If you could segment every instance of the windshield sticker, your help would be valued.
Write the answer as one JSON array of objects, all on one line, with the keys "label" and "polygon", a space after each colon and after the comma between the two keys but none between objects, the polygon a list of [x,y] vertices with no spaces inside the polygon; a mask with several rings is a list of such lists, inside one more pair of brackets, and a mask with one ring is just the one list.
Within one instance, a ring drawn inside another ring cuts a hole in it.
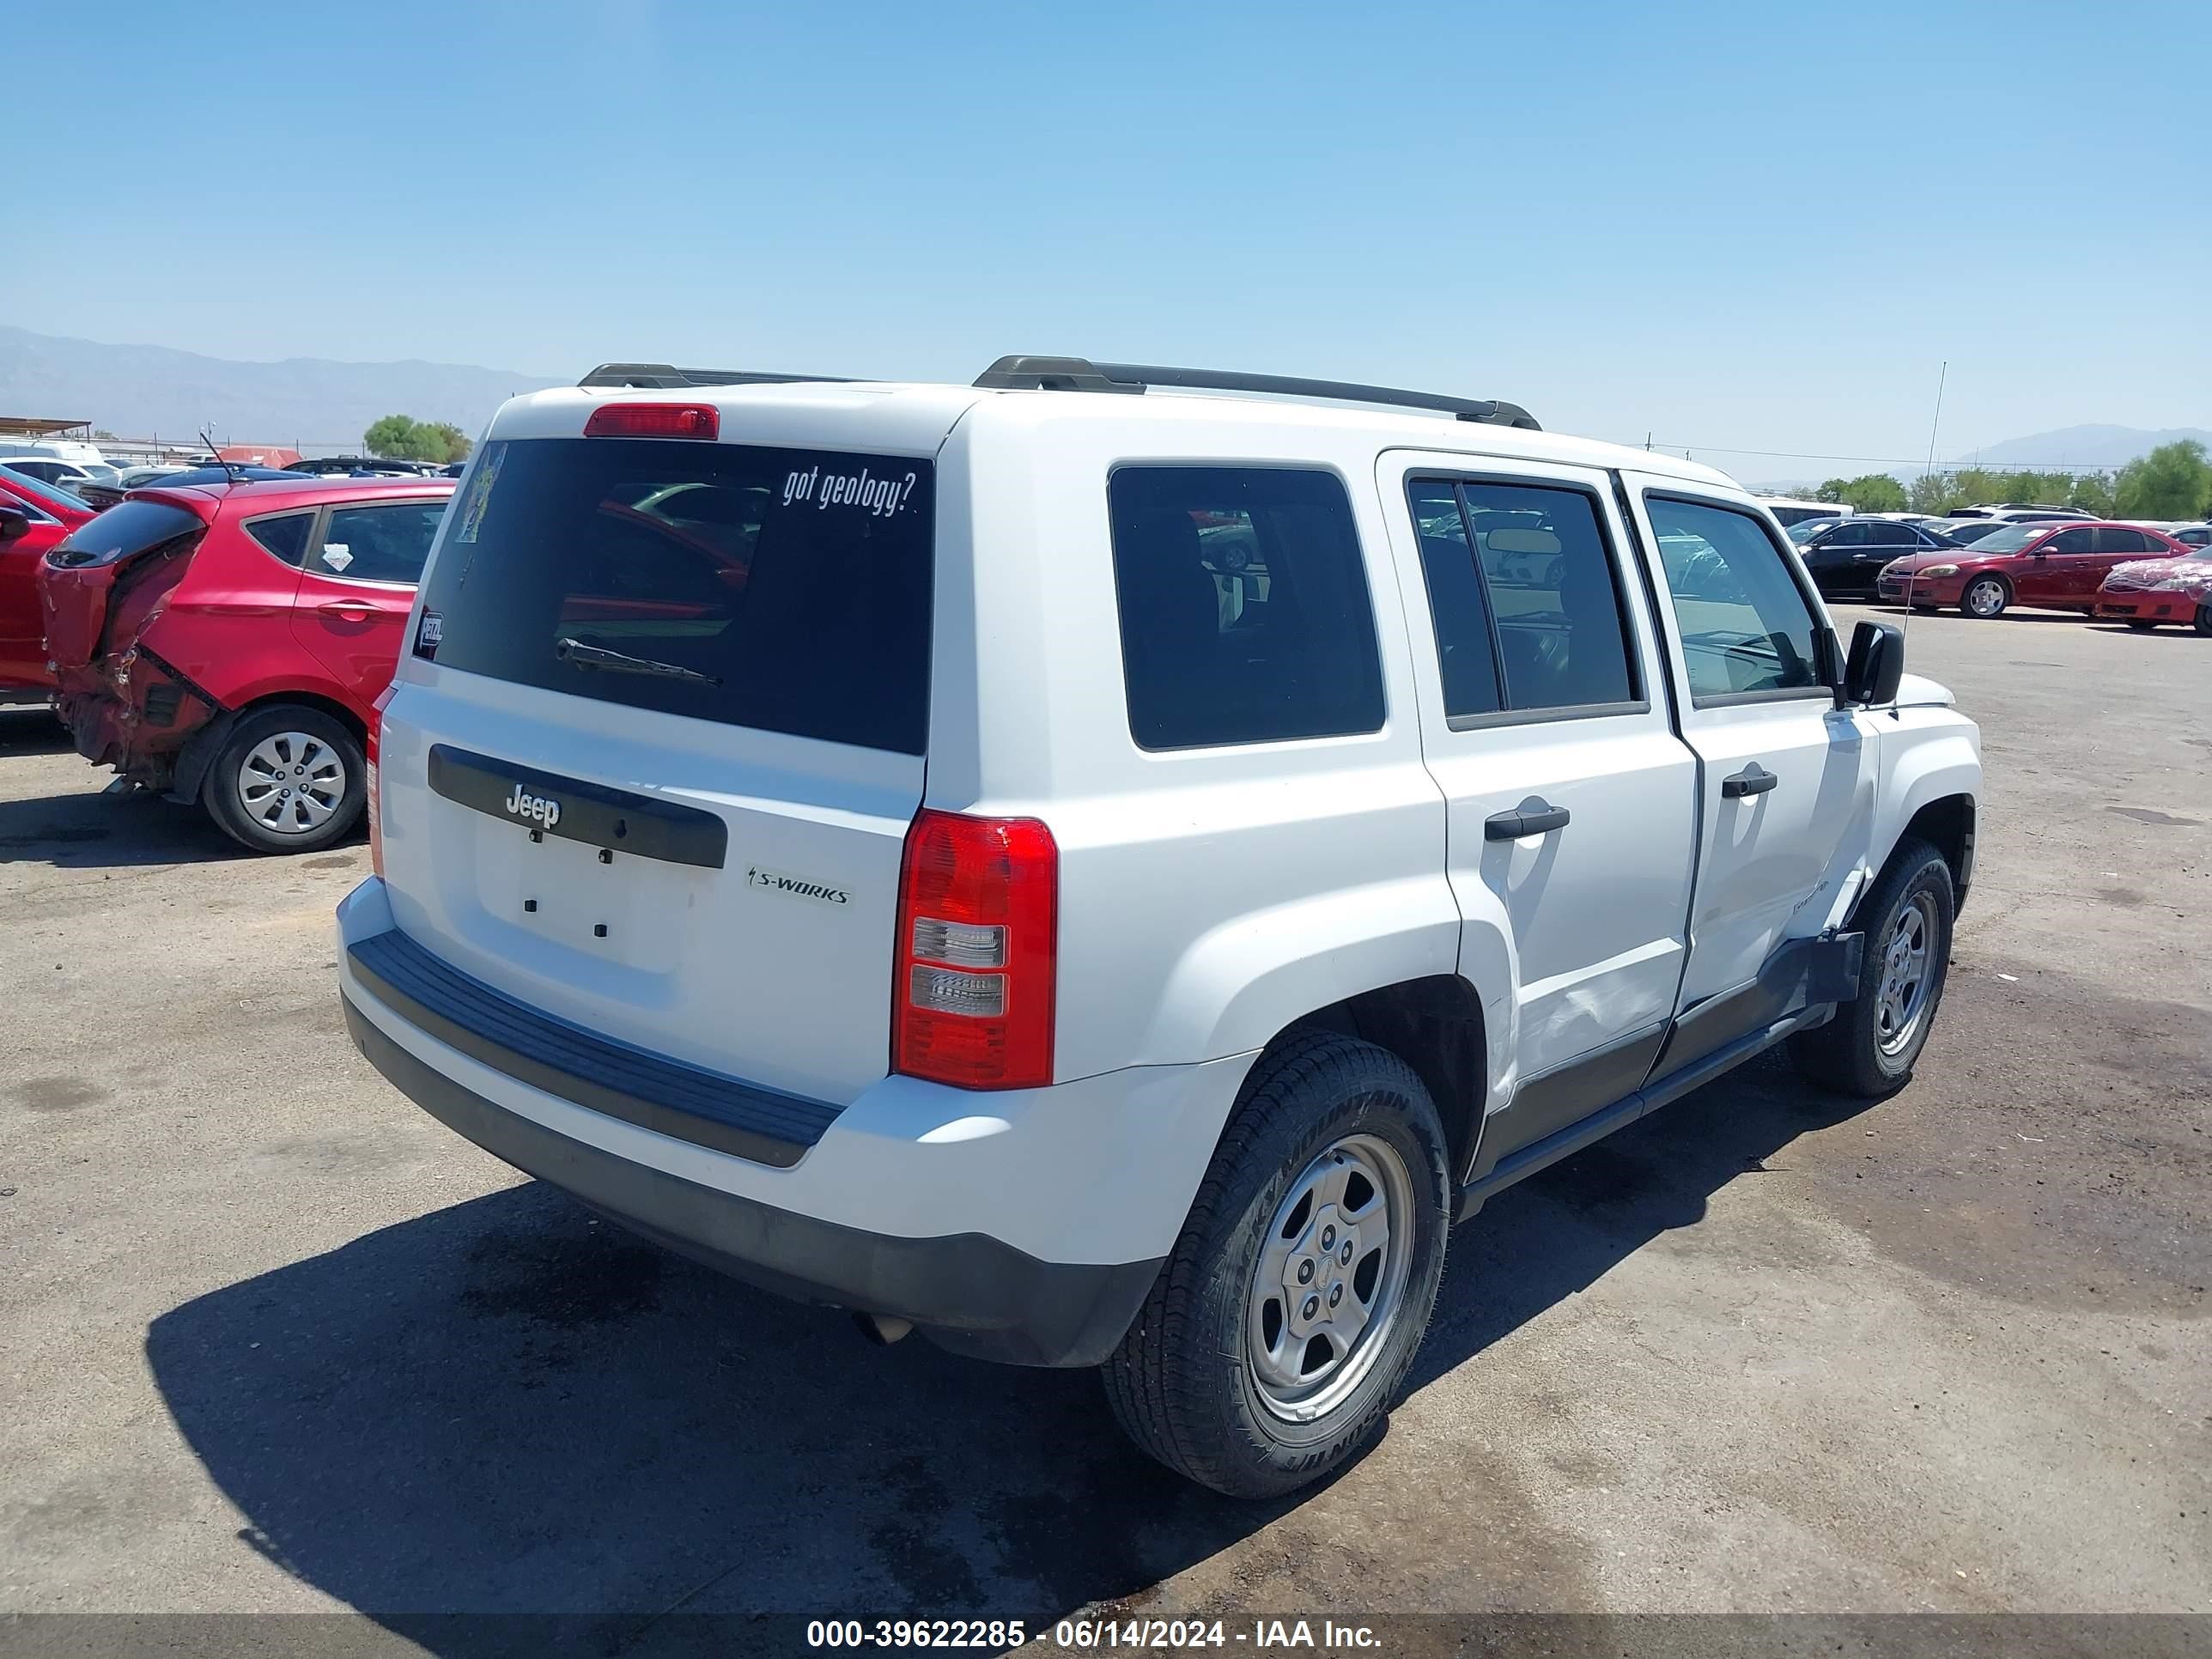
[{"label": "windshield sticker", "polygon": [[876,518],[892,518],[905,507],[918,479],[915,471],[890,477],[877,477],[865,466],[854,473],[834,473],[823,477],[819,465],[805,470],[790,471],[783,483],[782,501],[787,507],[796,502],[811,502],[819,511],[839,506],[861,507]]},{"label": "windshield sticker", "polygon": [[461,544],[475,544],[503,461],[507,444],[503,441],[486,445],[471,475],[453,539]]}]

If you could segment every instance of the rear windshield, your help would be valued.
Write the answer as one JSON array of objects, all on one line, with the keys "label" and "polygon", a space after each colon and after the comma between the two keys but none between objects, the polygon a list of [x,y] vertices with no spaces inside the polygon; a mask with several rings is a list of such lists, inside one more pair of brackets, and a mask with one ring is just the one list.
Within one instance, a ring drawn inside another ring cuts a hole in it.
[{"label": "rear windshield", "polygon": [[438,664],[511,682],[653,710],[866,747],[920,755],[926,743],[933,581],[933,465],[924,459],[665,440],[586,438],[489,444],[452,507],[423,600]]},{"label": "rear windshield", "polygon": [[201,519],[185,508],[158,501],[126,499],[82,525],[47,555],[48,562],[58,568],[76,568],[112,563],[135,556],[182,536],[200,532],[204,527]]}]

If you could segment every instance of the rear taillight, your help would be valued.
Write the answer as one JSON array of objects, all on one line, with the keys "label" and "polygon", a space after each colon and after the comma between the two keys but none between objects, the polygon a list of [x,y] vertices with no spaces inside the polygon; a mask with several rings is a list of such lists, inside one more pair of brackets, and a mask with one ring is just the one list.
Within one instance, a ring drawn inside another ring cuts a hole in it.
[{"label": "rear taillight", "polygon": [[719,434],[719,410],[710,404],[607,404],[596,408],[588,417],[584,432],[586,436],[615,436],[717,440]]},{"label": "rear taillight", "polygon": [[375,700],[367,732],[365,750],[365,799],[373,872],[380,878],[385,874],[381,825],[380,778],[379,764],[380,729],[384,712],[398,691],[398,681],[393,681]]},{"label": "rear taillight", "polygon": [[912,822],[904,842],[894,988],[893,1069],[917,1078],[973,1089],[1041,1087],[1052,1082],[1056,957],[1057,848],[1048,828],[1036,820],[982,818],[923,809]]}]

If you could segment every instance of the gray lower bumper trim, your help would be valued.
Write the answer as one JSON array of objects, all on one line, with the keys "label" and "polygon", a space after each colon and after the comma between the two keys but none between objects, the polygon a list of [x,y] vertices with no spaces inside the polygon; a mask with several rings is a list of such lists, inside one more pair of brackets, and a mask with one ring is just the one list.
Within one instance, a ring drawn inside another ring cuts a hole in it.
[{"label": "gray lower bumper trim", "polygon": [[1041,1367],[1102,1364],[1118,1344],[1158,1275],[1162,1260],[1103,1266],[1047,1262],[980,1233],[915,1239],[872,1233],[778,1208],[633,1163],[553,1131],[460,1085],[393,1042],[345,996],[343,1014],[356,1045],[385,1077],[434,1117],[511,1165],[556,1186],[645,1237],[751,1284],[793,1298],[908,1319],[940,1346],[981,1358]]}]

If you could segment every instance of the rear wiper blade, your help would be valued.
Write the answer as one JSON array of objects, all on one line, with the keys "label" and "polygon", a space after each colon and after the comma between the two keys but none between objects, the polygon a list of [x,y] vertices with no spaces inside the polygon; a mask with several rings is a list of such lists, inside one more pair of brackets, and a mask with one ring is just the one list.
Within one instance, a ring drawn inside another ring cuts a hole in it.
[{"label": "rear wiper blade", "polygon": [[684,665],[637,657],[585,643],[570,636],[556,641],[556,657],[580,669],[603,669],[690,681],[718,687],[723,683],[720,678],[708,675]]}]

